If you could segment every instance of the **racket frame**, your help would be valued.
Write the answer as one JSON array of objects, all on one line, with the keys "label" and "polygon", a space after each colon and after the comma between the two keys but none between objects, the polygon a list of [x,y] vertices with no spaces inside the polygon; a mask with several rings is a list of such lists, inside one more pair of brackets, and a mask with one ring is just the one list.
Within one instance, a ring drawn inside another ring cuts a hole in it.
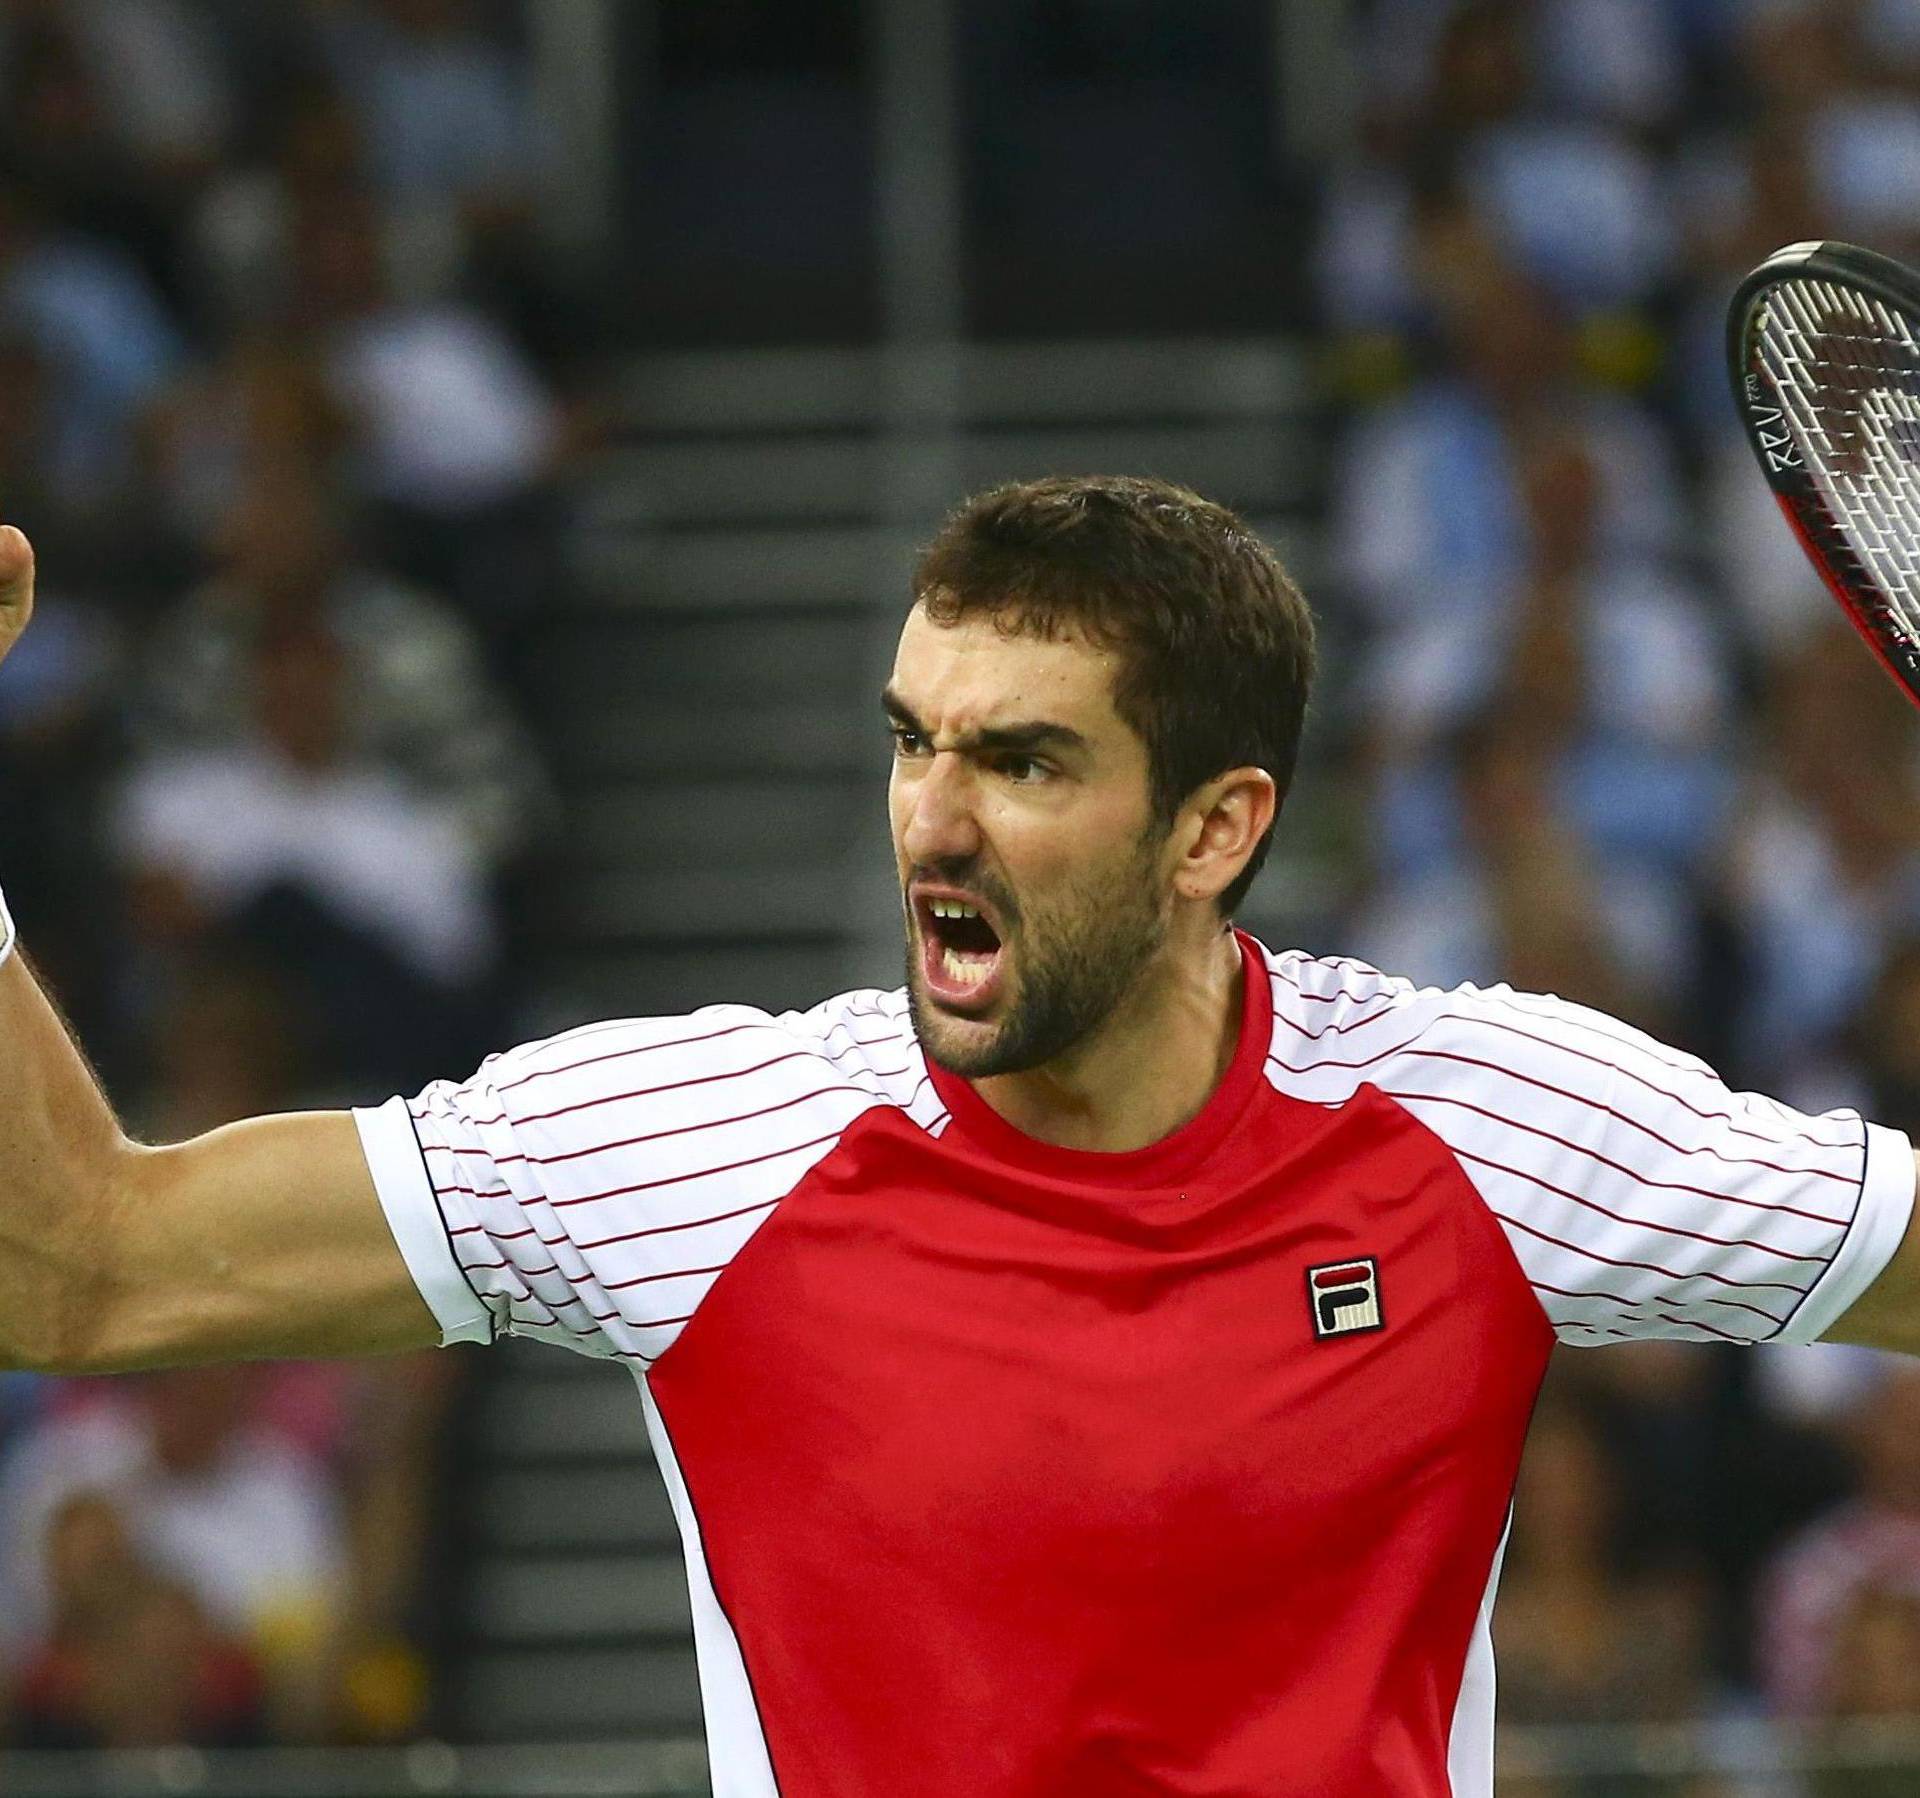
[{"label": "racket frame", "polygon": [[1914,702],[1920,706],[1920,627],[1904,623],[1856,557],[1844,528],[1816,482],[1787,423],[1786,410],[1771,387],[1757,352],[1758,324],[1769,289],[1797,280],[1822,280],[1856,290],[1907,319],[1920,341],[1920,276],[1894,260],[1858,246],[1830,240],[1797,243],[1777,251],[1744,277],[1729,305],[1726,349],[1736,406],[1755,458],[1803,551],[1874,655]]}]

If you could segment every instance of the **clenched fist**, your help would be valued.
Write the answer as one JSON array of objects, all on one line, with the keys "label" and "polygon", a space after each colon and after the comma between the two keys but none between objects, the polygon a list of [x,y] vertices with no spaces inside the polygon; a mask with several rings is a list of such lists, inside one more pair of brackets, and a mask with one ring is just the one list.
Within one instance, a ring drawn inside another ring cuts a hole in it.
[{"label": "clenched fist", "polygon": [[31,615],[34,583],[34,558],[32,549],[25,535],[14,525],[0,525],[0,661],[4,659],[25,629]]}]

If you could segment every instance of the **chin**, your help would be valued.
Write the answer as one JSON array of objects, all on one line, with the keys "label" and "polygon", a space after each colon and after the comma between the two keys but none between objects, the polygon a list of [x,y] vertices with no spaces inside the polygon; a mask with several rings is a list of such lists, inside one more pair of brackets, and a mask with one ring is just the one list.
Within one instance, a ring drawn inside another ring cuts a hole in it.
[{"label": "chin", "polygon": [[927,994],[917,975],[906,982],[910,1011],[918,1040],[926,1057],[947,1072],[970,1080],[1005,1071],[998,1065],[1005,1026],[999,1019],[962,1017],[945,1009]]},{"label": "chin", "polygon": [[937,1027],[919,1031],[919,1042],[926,1057],[947,1073],[969,1080],[977,1080],[1010,1070],[1000,1065],[997,1032],[985,1032],[968,1042]]}]

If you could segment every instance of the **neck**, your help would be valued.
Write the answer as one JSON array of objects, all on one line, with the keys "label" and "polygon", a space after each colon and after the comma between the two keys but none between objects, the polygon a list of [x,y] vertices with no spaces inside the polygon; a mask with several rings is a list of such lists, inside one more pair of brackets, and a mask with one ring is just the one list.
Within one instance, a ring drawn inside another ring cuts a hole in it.
[{"label": "neck", "polygon": [[1166,956],[1105,1025],[1087,1040],[1043,1067],[975,1080],[974,1090],[1007,1122],[1027,1135],[1059,1147],[1105,1152],[1124,1152],[1147,1147],[1195,1118],[1224,1078],[1238,1048],[1242,1010],[1243,963],[1240,947],[1229,929],[1210,929],[1204,942]]}]

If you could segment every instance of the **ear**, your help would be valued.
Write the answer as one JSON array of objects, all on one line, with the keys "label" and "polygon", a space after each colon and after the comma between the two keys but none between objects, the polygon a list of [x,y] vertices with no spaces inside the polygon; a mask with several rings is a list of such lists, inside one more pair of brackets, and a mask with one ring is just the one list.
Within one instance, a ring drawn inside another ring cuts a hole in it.
[{"label": "ear", "polygon": [[1182,808],[1173,839],[1182,849],[1174,873],[1174,890],[1183,898],[1212,901],[1235,880],[1274,820],[1277,809],[1277,788],[1271,775],[1261,768],[1249,766],[1231,770],[1198,787]]}]

